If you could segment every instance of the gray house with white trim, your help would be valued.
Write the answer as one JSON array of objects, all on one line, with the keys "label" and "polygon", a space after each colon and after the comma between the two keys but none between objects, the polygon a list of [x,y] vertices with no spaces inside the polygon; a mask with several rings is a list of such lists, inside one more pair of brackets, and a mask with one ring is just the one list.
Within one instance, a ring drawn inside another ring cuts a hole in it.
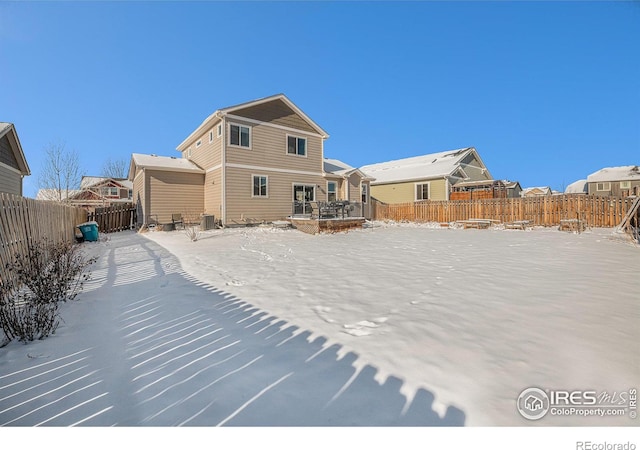
[{"label": "gray house with white trim", "polygon": [[0,192],[21,196],[23,195],[23,178],[31,174],[15,128],[12,123],[0,122]]}]

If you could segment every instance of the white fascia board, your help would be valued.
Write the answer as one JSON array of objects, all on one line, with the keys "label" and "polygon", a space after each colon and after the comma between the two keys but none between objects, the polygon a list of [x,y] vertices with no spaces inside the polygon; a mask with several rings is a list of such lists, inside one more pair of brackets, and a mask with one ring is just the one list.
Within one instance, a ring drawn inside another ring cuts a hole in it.
[{"label": "white fascia board", "polygon": [[303,130],[298,129],[271,123],[272,122],[266,122],[244,117],[231,114],[227,114],[226,117],[233,120],[246,122],[257,125],[266,126],[286,131],[287,132],[295,134],[303,134],[309,136],[319,137],[325,139],[325,136],[318,133],[314,133]]},{"label": "white fascia board", "polygon": [[329,137],[328,133],[324,130],[283,94],[275,95],[252,101],[226,108],[222,109],[221,111],[227,114],[231,113],[235,111],[249,107],[254,106],[280,99],[282,101],[297,114],[301,116],[306,122],[314,128],[319,135],[325,139]]},{"label": "white fascia board", "polygon": [[220,110],[216,110],[216,111],[207,117],[193,132],[176,147],[176,150],[181,152],[187,149],[195,139],[203,133],[206,129],[215,125],[216,119],[220,119],[221,114]]}]

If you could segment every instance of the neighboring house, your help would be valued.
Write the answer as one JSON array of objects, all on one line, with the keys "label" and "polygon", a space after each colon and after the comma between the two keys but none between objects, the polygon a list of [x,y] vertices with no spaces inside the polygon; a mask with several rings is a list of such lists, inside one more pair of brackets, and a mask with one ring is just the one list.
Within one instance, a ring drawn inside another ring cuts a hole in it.
[{"label": "neighboring house", "polygon": [[504,183],[507,190],[507,198],[520,198],[521,196],[522,188],[519,182],[515,181],[503,180]]},{"label": "neighboring house", "polygon": [[[368,203],[368,180],[358,172],[348,172],[352,168],[338,169],[334,172],[325,172],[324,143],[329,135],[283,94],[273,96],[217,110],[203,121],[177,148],[183,158],[153,157],[146,155],[133,155],[128,179],[133,181],[134,200],[139,204],[139,216],[145,224],[155,219],[160,223],[171,223],[171,215],[181,213],[187,209],[214,216],[216,220],[228,226],[267,222],[285,219],[292,214],[295,201],[318,202],[333,197],[333,186],[328,181],[336,181],[336,199],[342,192],[348,193],[350,198],[362,198],[363,191]],[[358,176],[363,179],[356,187]]]},{"label": "neighboring house", "polygon": [[475,200],[484,199],[507,198],[508,192],[505,183],[500,180],[486,180],[482,181],[464,181],[458,182],[452,186],[452,190],[449,199],[453,201],[458,200]]},{"label": "neighboring house", "polygon": [[567,194],[588,194],[588,188],[586,179],[580,179],[566,186],[564,193]]},{"label": "neighboring house", "polygon": [[15,128],[12,123],[0,122],[0,192],[22,196],[23,192],[23,178],[31,174]]},{"label": "neighboring house", "polygon": [[449,200],[452,185],[460,182],[492,180],[492,177],[475,148],[470,147],[460,149],[374,164],[364,166],[359,169],[368,176],[375,178],[371,183],[371,196],[380,201],[389,204],[421,201],[426,200]]},{"label": "neighboring house", "polygon": [[132,203],[132,191],[133,183],[126,179],[103,177],[93,177],[83,176],[81,180],[80,189],[66,190],[60,191],[53,189],[40,189],[37,194],[36,199],[41,200],[62,202],[91,211],[95,211],[95,208],[112,206],[117,204]]},{"label": "neighboring house", "polygon": [[526,188],[521,191],[521,197],[535,197],[548,196],[552,195],[552,191],[550,187],[547,186],[543,187],[532,187]]},{"label": "neighboring house", "polygon": [[599,196],[608,196],[625,197],[631,195],[640,195],[640,169],[638,165],[632,166],[625,166],[604,168],[587,176],[588,194]]}]

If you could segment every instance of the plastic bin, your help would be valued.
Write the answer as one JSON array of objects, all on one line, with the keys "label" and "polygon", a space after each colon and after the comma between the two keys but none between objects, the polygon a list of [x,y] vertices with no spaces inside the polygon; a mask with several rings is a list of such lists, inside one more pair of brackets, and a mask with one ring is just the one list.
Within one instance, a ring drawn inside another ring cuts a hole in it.
[{"label": "plastic bin", "polygon": [[87,222],[77,226],[80,230],[82,234],[85,241],[98,241],[98,224],[95,222]]}]

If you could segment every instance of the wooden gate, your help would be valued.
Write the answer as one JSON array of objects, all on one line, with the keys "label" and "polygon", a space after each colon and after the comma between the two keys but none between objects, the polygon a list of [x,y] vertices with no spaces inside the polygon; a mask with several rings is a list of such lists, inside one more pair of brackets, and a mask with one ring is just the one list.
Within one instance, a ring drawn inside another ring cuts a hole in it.
[{"label": "wooden gate", "polygon": [[127,203],[128,204],[117,205],[101,208],[96,208],[95,212],[88,214],[88,221],[95,221],[98,225],[98,231],[104,233],[109,233],[127,230],[135,229],[136,225],[136,209],[134,205]]}]

